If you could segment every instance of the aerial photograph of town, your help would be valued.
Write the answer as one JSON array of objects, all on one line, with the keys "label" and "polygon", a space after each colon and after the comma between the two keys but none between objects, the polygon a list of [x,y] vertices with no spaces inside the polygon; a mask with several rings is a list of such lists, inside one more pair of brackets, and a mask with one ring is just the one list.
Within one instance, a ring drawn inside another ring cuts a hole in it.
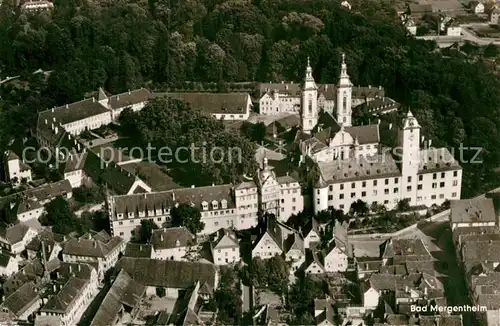
[{"label": "aerial photograph of town", "polygon": [[500,0],[429,0],[0,0],[0,326],[230,326],[234,325],[263,326],[500,326]]}]

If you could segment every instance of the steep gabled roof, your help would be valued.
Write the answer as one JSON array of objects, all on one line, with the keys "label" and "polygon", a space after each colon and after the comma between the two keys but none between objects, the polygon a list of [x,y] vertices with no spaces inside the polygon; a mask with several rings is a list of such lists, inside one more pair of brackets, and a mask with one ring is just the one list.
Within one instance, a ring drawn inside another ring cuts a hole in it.
[{"label": "steep gabled roof", "polygon": [[178,247],[184,247],[191,246],[196,244],[196,237],[188,230],[184,227],[174,227],[172,228],[165,228],[154,230],[151,239],[151,243],[155,250],[164,249],[170,249]]},{"label": "steep gabled roof", "polygon": [[95,315],[95,316],[91,323],[91,326],[113,325],[123,306],[134,308],[139,302],[145,293],[146,287],[136,282],[123,270],[117,276]]},{"label": "steep gabled roof", "polygon": [[17,317],[19,317],[37,301],[40,297],[34,283],[30,282],[24,284],[16,291],[12,294],[6,298],[1,307],[7,308],[11,312]]},{"label": "steep gabled roof", "polygon": [[169,288],[187,288],[196,282],[207,283],[213,289],[216,284],[216,269],[213,264],[205,263],[164,260],[142,258],[138,258],[122,257],[117,265],[117,268],[123,269],[138,283],[148,286],[153,286]]}]

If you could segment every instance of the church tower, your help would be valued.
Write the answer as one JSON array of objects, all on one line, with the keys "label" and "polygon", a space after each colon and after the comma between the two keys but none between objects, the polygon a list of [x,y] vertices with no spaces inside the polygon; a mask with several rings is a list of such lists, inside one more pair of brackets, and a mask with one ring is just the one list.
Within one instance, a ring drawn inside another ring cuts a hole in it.
[{"label": "church tower", "polygon": [[305,133],[311,133],[311,131],[316,125],[318,121],[317,92],[318,88],[312,75],[312,67],[311,69],[309,58],[308,59],[306,73],[302,92],[301,105],[301,121],[302,131]]},{"label": "church tower", "polygon": [[349,77],[347,73],[347,66],[345,62],[345,54],[342,54],[342,60],[340,78],[339,83],[337,89],[337,99],[336,103],[337,111],[337,122],[347,127],[352,126],[352,84]]},{"label": "church tower", "polygon": [[407,116],[404,122],[401,138],[403,150],[401,164],[402,175],[403,179],[401,183],[403,187],[400,192],[401,196],[401,200],[408,198],[410,199],[410,205],[417,205],[416,196],[417,198],[417,182],[420,157],[420,126],[417,120],[409,110]]}]

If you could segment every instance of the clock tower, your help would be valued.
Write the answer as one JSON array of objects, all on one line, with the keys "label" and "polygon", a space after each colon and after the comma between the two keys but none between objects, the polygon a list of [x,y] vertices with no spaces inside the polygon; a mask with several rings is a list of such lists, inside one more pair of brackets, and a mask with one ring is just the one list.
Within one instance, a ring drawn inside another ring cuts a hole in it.
[{"label": "clock tower", "polygon": [[402,154],[401,161],[402,177],[403,179],[401,183],[403,189],[400,189],[400,199],[402,200],[408,198],[410,199],[410,205],[417,205],[417,193],[418,173],[420,158],[420,126],[417,120],[409,110],[407,116],[404,122],[404,126],[402,132]]}]

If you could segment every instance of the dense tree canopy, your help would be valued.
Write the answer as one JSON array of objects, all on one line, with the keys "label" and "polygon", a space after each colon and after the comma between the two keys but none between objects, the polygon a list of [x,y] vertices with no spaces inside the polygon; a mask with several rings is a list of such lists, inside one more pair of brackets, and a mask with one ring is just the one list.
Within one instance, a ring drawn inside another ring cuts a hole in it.
[{"label": "dense tree canopy", "polygon": [[204,229],[204,224],[201,220],[201,214],[198,208],[184,203],[179,205],[176,207],[172,208],[171,213],[172,222],[173,226],[182,226],[186,228],[195,235]]},{"label": "dense tree canopy", "polygon": [[193,109],[183,102],[165,98],[161,98],[152,101],[141,111],[135,113],[127,112],[125,117],[120,120],[128,128],[125,132],[131,135],[136,135],[139,142],[143,148],[151,147],[149,158],[157,163],[164,164],[170,169],[175,181],[186,186],[196,185],[201,186],[233,182],[237,182],[242,175],[254,172],[255,167],[254,152],[254,146],[250,141],[239,135],[226,130],[222,122],[218,121],[198,110]]},{"label": "dense tree canopy", "polygon": [[[435,145],[444,145],[457,148],[461,142],[466,147],[483,147],[482,164],[463,164],[466,172],[463,195],[482,191],[499,181],[493,170],[500,162],[500,138],[496,136],[500,125],[498,79],[482,60],[473,60],[452,49],[445,56],[435,49],[435,44],[415,39],[408,35],[388,2],[355,1],[351,12],[341,8],[338,1],[264,0],[250,2],[242,0],[138,1],[125,0],[92,2],[85,0],[65,2],[55,1],[55,10],[34,15],[23,13],[18,9],[14,0],[4,0],[0,9],[0,78],[21,75],[28,83],[6,83],[0,87],[0,147],[4,147],[12,135],[21,136],[35,124],[37,111],[83,98],[85,93],[103,85],[110,92],[124,91],[144,85],[174,85],[188,81],[208,82],[237,81],[302,80],[306,58],[310,56],[317,82],[335,82],[338,77],[340,54],[345,52],[350,76],[355,85],[383,85],[387,94],[411,108],[423,126],[426,139],[433,139]],[[43,74],[31,74],[39,68],[53,71],[48,78]],[[474,152],[466,151],[465,160],[470,160]],[[491,47],[484,55],[495,55]]]}]

